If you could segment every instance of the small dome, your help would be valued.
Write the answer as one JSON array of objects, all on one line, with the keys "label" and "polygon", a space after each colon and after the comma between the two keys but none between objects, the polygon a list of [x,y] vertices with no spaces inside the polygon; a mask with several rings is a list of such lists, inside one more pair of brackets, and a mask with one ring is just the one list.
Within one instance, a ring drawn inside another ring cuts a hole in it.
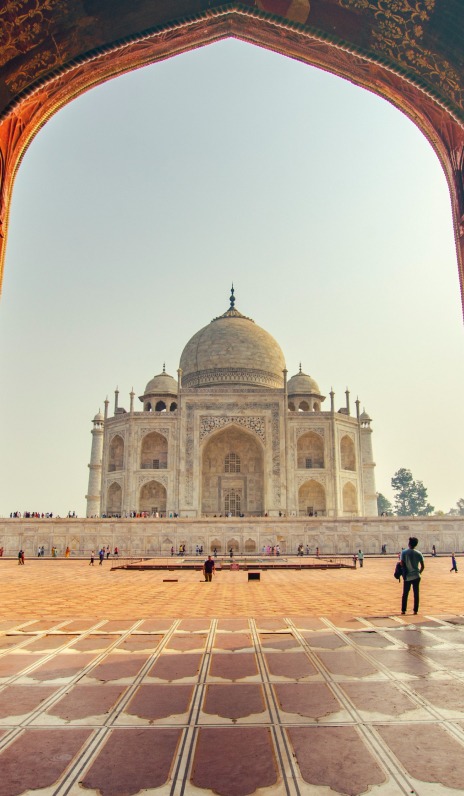
[{"label": "small dome", "polygon": [[235,300],[232,289],[229,309],[195,334],[186,345],[181,356],[182,382],[184,387],[205,387],[227,385],[273,388],[282,388],[285,363],[282,351],[274,338],[251,319],[242,315],[234,306]]},{"label": "small dome", "polygon": [[104,415],[99,411],[95,416],[93,419],[93,421],[94,423],[99,422],[103,422],[104,420]]},{"label": "small dome", "polygon": [[303,373],[300,366],[299,373],[290,378],[287,387],[288,394],[292,395],[315,394],[320,395],[320,390],[318,385],[315,380],[311,378],[308,374]]},{"label": "small dome", "polygon": [[173,377],[165,372],[165,367],[163,364],[163,372],[153,377],[148,383],[145,389],[145,395],[157,394],[162,395],[168,394],[177,396],[178,390],[178,383]]},{"label": "small dome", "polygon": [[360,415],[360,417],[359,419],[363,422],[371,422],[372,419],[371,418],[368,413],[364,410]]}]

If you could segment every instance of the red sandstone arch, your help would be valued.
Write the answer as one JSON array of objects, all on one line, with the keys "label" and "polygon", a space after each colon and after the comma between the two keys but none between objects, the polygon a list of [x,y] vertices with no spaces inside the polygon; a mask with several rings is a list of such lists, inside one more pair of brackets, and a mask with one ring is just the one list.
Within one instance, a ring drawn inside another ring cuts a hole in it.
[{"label": "red sandstone arch", "polygon": [[216,0],[182,0],[174,4],[168,0],[137,0],[117,0],[88,4],[75,0],[31,0],[15,15],[9,4],[0,8],[0,64],[0,285],[2,280],[9,207],[15,175],[23,155],[35,134],[54,113],[81,93],[124,72],[227,37],[235,37],[319,67],[382,96],[406,114],[428,138],[443,167],[450,190],[462,298],[464,303],[464,56],[458,32],[464,27],[464,11],[461,0],[433,3],[422,0],[405,0],[394,8],[384,0],[299,0],[243,0],[239,3]]}]

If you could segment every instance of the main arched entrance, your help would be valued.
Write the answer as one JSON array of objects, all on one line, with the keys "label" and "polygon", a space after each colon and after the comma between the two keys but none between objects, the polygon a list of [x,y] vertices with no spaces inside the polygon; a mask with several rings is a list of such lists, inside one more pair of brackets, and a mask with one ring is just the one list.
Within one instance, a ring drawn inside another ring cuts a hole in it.
[{"label": "main arched entrance", "polygon": [[239,516],[244,515],[259,516],[264,513],[265,495],[263,452],[261,445],[253,435],[233,425],[231,425],[211,436],[204,446],[201,459],[201,511],[204,516]]}]

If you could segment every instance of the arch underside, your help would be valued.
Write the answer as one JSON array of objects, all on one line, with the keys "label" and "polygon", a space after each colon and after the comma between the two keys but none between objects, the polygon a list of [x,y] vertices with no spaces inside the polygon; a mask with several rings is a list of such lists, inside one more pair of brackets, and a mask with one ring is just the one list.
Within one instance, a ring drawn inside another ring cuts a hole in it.
[{"label": "arch underside", "polygon": [[0,73],[0,275],[2,279],[9,206],[15,173],[29,142],[52,114],[81,93],[119,74],[231,36],[330,71],[382,96],[404,112],[426,135],[442,164],[450,189],[461,289],[463,285],[464,233],[464,53],[458,32],[464,27],[464,10],[460,0],[450,0],[440,4],[431,0],[406,0],[393,11],[381,0],[301,0],[297,3],[273,0],[245,0],[241,3],[220,3],[215,0],[185,0],[176,7],[178,16],[173,19],[170,0],[139,0],[135,8],[131,0],[115,0],[110,4],[100,3],[86,13],[80,0],[35,0],[32,8],[14,18],[10,10],[0,8],[0,27],[3,31],[3,57]]}]

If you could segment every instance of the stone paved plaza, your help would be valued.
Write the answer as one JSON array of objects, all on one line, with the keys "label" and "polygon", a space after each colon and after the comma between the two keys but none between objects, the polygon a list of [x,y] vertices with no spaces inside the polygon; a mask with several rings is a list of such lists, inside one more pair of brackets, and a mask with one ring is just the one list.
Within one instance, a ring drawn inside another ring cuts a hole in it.
[{"label": "stone paved plaza", "polygon": [[0,630],[0,796],[87,794],[111,796],[218,793],[227,796],[298,794],[444,794],[463,792],[464,768],[464,595],[459,574],[450,574],[449,558],[426,559],[419,616],[399,615],[401,586],[393,579],[394,559],[367,559],[362,570],[264,571],[260,581],[247,582],[247,572],[221,572],[207,585],[198,571],[111,571],[111,561],[91,567],[86,560],[28,560],[22,568],[13,559],[0,560],[2,603]]}]

